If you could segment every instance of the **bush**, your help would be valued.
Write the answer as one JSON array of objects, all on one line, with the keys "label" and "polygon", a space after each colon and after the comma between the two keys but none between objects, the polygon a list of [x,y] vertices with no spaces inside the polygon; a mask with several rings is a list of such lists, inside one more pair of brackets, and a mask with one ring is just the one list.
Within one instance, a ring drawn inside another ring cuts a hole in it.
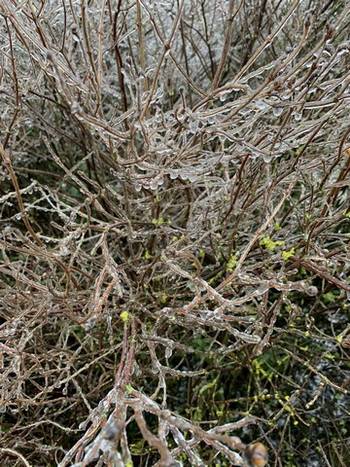
[{"label": "bush", "polygon": [[348,466],[349,414],[349,266],[349,179],[350,171],[348,6],[346,1],[255,0],[237,1],[64,1],[18,2],[1,0],[1,123],[0,252],[1,418],[0,465],[74,466],[266,465],[264,446],[268,446],[271,466]]}]

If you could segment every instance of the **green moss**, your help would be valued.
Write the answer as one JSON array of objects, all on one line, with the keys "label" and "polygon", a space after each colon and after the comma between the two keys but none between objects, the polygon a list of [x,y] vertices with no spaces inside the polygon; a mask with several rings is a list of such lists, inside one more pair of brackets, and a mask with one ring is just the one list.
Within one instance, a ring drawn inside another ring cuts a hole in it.
[{"label": "green moss", "polygon": [[152,224],[156,226],[161,226],[167,223],[167,221],[161,216],[157,219],[152,219]]},{"label": "green moss", "polygon": [[226,271],[229,272],[233,272],[236,267],[237,263],[237,256],[234,254],[229,257],[226,267]]},{"label": "green moss", "polygon": [[260,246],[264,247],[267,250],[271,252],[275,252],[273,251],[278,247],[282,246],[286,243],[284,241],[280,240],[275,241],[270,238],[269,236],[264,236],[260,241]]},{"label": "green moss", "polygon": [[332,291],[330,291],[322,295],[322,297],[321,297],[324,303],[327,304],[333,303],[336,301],[338,294]]},{"label": "green moss", "polygon": [[294,247],[288,250],[285,250],[281,252],[281,256],[284,261],[288,261],[291,257],[295,256],[295,249]]},{"label": "green moss", "polygon": [[120,313],[120,318],[124,323],[128,322],[128,321],[130,317],[130,316],[129,312],[125,311],[124,311]]}]

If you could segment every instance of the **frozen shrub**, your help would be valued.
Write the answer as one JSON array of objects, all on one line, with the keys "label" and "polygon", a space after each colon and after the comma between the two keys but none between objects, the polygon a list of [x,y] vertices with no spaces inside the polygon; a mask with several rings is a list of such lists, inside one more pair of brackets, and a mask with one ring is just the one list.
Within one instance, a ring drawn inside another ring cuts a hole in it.
[{"label": "frozen shrub", "polygon": [[47,0],[23,2],[2,0],[0,4],[1,177],[0,196],[0,313],[2,465],[160,465],[249,465],[266,460],[259,441],[268,447],[271,465],[348,465],[345,442],[348,437],[349,344],[349,178],[350,174],[349,85],[349,6],[346,1],[204,0],[153,1],[149,0]]}]

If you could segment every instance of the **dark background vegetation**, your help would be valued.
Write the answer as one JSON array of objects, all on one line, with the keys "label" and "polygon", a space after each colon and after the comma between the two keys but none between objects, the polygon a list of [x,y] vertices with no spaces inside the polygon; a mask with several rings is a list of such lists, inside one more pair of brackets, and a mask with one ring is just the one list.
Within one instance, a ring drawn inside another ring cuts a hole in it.
[{"label": "dark background vegetation", "polygon": [[168,0],[163,2],[147,0],[1,0],[0,5],[0,143],[1,167],[0,184],[0,466],[95,466],[248,465],[246,445],[259,441],[268,448],[270,466],[349,466],[350,339],[349,302],[350,59],[350,6],[348,1],[304,0]]}]

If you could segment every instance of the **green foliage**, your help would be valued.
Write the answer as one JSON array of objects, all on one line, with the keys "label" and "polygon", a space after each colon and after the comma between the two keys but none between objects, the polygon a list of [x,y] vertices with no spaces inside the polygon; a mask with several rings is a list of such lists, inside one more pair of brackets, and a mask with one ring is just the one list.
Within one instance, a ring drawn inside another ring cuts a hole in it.
[{"label": "green foliage", "polygon": [[295,248],[290,248],[292,249],[282,251],[281,254],[282,259],[285,261],[287,261],[295,255]]},{"label": "green foliage", "polygon": [[129,312],[125,311],[122,311],[120,314],[120,319],[125,323],[129,322],[130,316]]},{"label": "green foliage", "polygon": [[270,238],[271,237],[265,236],[260,241],[260,245],[270,252],[274,252],[274,250],[278,247],[282,246],[286,243],[284,241],[280,240],[275,241]]},{"label": "green foliage", "polygon": [[233,272],[237,264],[237,256],[234,254],[232,254],[229,258],[227,262],[226,269],[227,272]]}]

